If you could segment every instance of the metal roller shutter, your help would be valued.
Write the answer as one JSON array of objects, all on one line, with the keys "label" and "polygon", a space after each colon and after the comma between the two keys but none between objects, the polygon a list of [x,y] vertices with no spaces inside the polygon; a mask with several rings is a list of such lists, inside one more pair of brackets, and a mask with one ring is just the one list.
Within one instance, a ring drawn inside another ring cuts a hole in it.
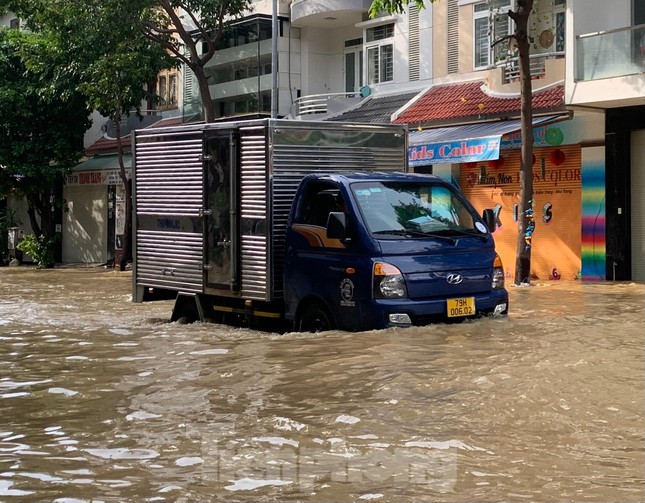
[{"label": "metal roller shutter", "polygon": [[642,281],[645,280],[645,199],[643,195],[645,192],[645,130],[639,130],[631,132],[631,234],[632,244],[631,248],[632,258],[632,280]]}]

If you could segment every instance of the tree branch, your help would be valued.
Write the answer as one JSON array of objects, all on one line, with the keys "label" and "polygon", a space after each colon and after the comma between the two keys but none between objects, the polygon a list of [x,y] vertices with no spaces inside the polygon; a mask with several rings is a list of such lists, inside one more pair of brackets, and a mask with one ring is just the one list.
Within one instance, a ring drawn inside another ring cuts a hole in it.
[{"label": "tree branch", "polygon": [[520,18],[520,14],[517,12],[509,10],[508,13],[508,15],[516,24],[517,25]]},{"label": "tree branch", "polygon": [[[197,52],[196,42],[194,38],[190,33],[186,31],[181,19],[171,4],[166,0],[159,0],[159,4],[169,17],[177,32],[182,41],[188,46],[193,64],[197,65],[200,58],[196,58]],[[201,29],[201,25],[197,24],[199,32],[203,34],[203,29]],[[191,11],[190,14],[191,20],[195,20],[194,16]]]},{"label": "tree branch", "polygon": [[514,34],[510,34],[510,35],[505,36],[497,40],[491,44],[491,48],[492,48],[507,40],[516,40],[516,38]]}]

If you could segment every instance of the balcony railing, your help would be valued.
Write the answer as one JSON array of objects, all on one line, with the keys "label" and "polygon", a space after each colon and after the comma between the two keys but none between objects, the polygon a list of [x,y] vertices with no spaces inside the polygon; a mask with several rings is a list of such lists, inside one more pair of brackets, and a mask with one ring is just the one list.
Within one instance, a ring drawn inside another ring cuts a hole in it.
[{"label": "balcony railing", "polygon": [[[565,56],[564,50],[560,52],[544,53],[530,55],[530,72],[532,79],[538,79],[544,77],[546,73],[546,63],[547,59],[562,58]],[[520,81],[519,59],[516,55],[499,61],[495,66],[503,68],[503,84]]]},{"label": "balcony railing", "polygon": [[631,75],[645,72],[645,24],[625,28],[581,35],[576,38],[576,81],[587,81]]},{"label": "balcony railing", "polygon": [[[340,112],[351,106],[360,102],[364,95],[359,92],[347,92],[343,93],[329,93],[303,96],[295,100],[293,105],[291,114],[293,117],[312,116],[320,116]],[[319,118],[317,117],[306,117],[309,118]]]}]

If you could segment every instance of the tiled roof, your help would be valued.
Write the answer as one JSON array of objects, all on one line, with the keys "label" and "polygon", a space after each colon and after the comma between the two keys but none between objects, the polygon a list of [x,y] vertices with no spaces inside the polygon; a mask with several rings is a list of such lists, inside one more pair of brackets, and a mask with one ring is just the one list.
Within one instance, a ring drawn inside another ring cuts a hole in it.
[{"label": "tiled roof", "polygon": [[[117,149],[117,142],[116,138],[112,138],[104,135],[86,149],[84,154],[88,156],[111,153],[116,153]],[[169,118],[161,119],[148,127],[163,127],[174,126],[183,124],[183,120],[182,117],[173,117]],[[126,152],[131,150],[130,134],[121,136],[123,147]]]},{"label": "tiled roof", "polygon": [[[412,125],[435,124],[444,124],[503,117],[520,117],[520,94],[498,95],[490,94],[485,91],[484,81],[472,81],[458,84],[439,85],[430,88],[391,122],[398,123],[406,123]],[[564,110],[564,87],[561,83],[533,92],[533,111],[551,112]]]},{"label": "tiled roof", "polygon": [[390,123],[392,114],[402,107],[418,94],[418,91],[395,95],[379,96],[372,96],[362,102],[356,107],[347,111],[327,119],[327,121],[357,122],[372,123]]}]

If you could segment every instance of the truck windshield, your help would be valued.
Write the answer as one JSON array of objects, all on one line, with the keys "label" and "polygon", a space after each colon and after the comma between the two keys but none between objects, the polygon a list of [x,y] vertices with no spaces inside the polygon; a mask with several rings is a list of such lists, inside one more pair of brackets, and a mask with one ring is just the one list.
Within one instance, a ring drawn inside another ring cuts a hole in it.
[{"label": "truck windshield", "polygon": [[351,185],[353,194],[369,231],[382,237],[390,235],[394,238],[404,236],[414,237],[443,236],[470,234],[482,237],[488,231],[478,220],[471,208],[457,192],[448,186],[435,184],[429,181],[420,180],[411,182],[358,182]]}]

